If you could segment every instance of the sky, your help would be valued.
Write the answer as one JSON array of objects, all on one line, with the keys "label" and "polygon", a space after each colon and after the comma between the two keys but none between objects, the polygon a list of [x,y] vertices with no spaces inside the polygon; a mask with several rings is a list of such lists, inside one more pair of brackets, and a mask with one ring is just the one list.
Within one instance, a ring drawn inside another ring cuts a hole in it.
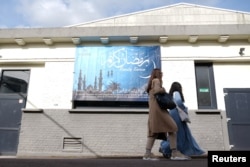
[{"label": "sky", "polygon": [[98,20],[121,15],[162,7],[179,3],[186,3],[231,10],[246,12],[250,14],[250,0],[0,0],[0,28],[41,28],[62,27],[77,24]]}]

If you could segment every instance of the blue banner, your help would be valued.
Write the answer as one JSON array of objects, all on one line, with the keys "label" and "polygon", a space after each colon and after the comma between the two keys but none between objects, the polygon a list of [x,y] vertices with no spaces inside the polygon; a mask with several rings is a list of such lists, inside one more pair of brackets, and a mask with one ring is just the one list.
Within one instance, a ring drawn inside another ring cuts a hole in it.
[{"label": "blue banner", "polygon": [[101,46],[97,47],[79,46],[76,49],[75,61],[73,95],[73,100],[84,101],[147,101],[148,97],[145,91],[152,69],[157,68],[161,68],[160,51],[160,46]]}]

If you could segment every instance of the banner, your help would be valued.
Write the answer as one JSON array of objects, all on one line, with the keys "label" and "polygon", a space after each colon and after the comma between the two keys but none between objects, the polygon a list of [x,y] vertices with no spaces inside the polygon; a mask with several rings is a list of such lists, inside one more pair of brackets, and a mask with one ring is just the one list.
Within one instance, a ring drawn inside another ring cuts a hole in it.
[{"label": "banner", "polygon": [[73,100],[82,101],[148,101],[148,96],[145,91],[151,72],[154,68],[161,68],[160,51],[160,46],[98,46],[94,47],[88,46],[79,46],[76,48],[73,93]]}]

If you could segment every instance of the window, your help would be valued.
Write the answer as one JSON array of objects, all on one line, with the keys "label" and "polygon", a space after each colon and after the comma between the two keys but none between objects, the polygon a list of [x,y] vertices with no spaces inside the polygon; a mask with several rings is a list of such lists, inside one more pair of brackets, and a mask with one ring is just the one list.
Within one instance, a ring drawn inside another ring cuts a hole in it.
[{"label": "window", "polygon": [[195,65],[196,79],[197,92],[198,104],[198,108],[201,109],[217,109],[217,107],[215,91],[214,77],[213,72],[212,63],[201,63]]},{"label": "window", "polygon": [[0,89],[0,93],[22,93],[26,94],[27,93],[28,85],[29,80],[30,72],[29,70],[3,70],[1,76]]}]

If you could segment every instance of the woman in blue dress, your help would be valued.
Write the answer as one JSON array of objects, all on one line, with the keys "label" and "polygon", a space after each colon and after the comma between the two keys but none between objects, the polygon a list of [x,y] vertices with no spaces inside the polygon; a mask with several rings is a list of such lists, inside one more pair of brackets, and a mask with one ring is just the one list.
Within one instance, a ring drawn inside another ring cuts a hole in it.
[{"label": "woman in blue dress", "polygon": [[[190,156],[196,156],[205,155],[205,151],[201,149],[192,135],[190,130],[186,122],[181,121],[177,108],[170,110],[170,114],[175,121],[177,125],[178,129],[177,134],[177,149],[182,153],[185,155]],[[188,112],[188,110],[184,103],[185,101],[182,91],[182,87],[180,83],[178,82],[173,82],[170,89],[169,93],[173,96],[173,98],[176,104],[177,105],[186,112]],[[171,151],[169,141],[162,141],[160,145],[160,149],[159,150],[163,155],[163,156],[167,158],[171,155]]]}]

